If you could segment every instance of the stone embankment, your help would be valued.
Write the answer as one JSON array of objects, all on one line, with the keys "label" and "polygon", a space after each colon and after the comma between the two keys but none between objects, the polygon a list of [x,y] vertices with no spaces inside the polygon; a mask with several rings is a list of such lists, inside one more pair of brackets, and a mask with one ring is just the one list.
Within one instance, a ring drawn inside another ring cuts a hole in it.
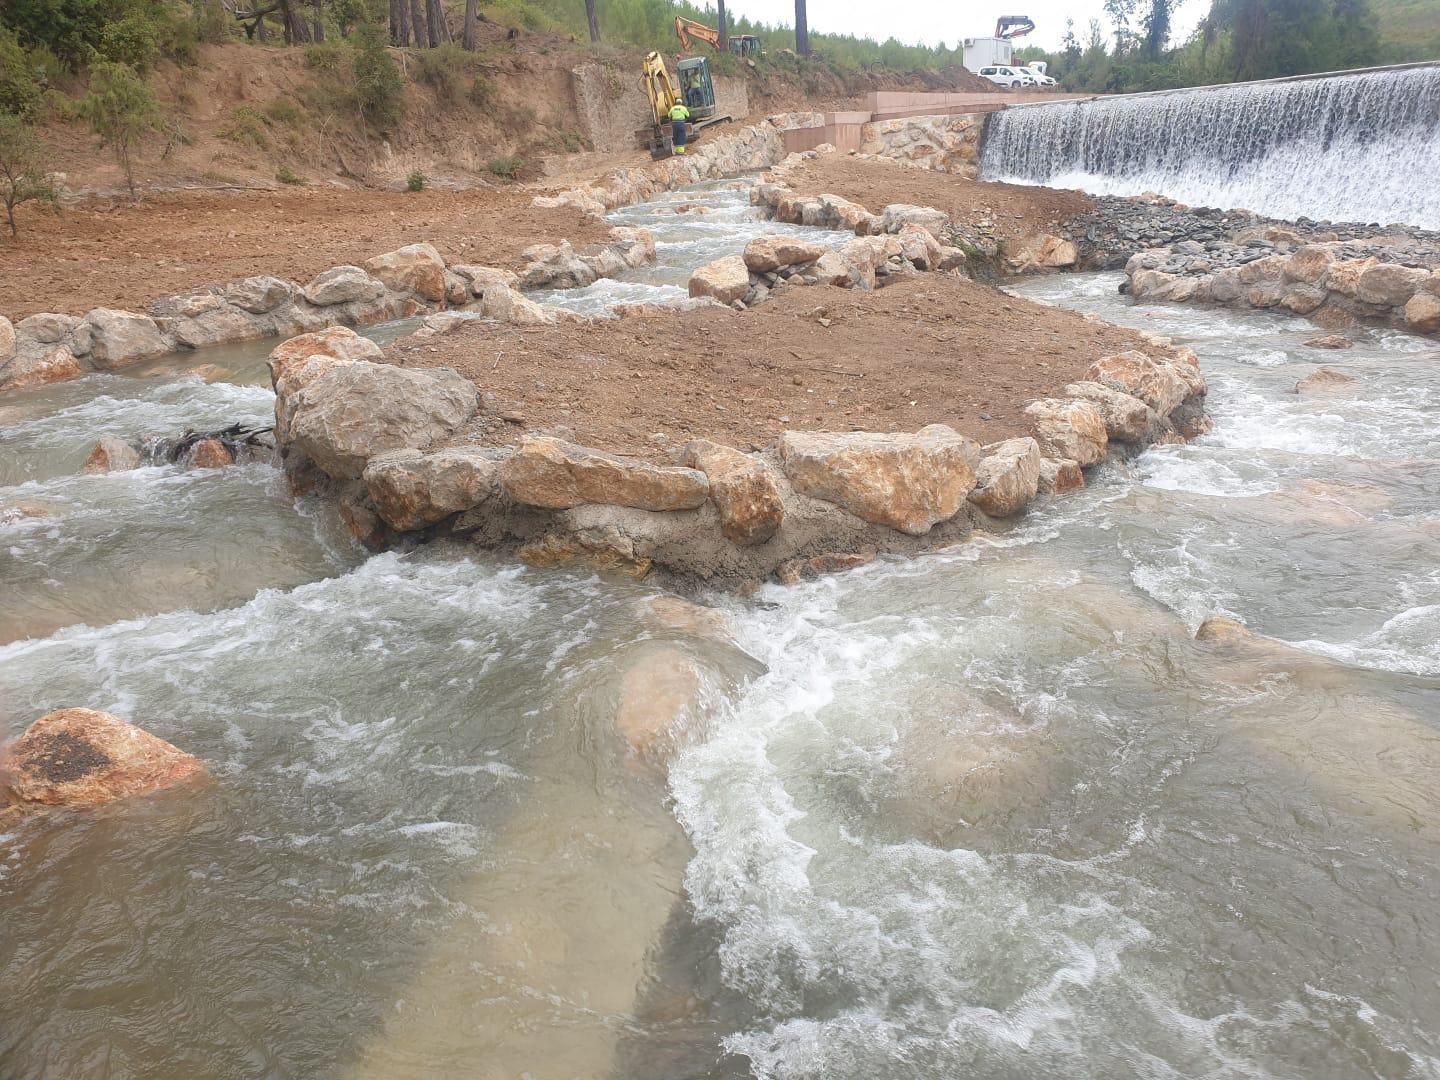
[{"label": "stone embankment", "polygon": [[155,301],[146,313],[99,308],[81,317],[49,313],[35,314],[15,324],[0,316],[0,392],[76,378],[90,372],[115,372],[168,353],[220,344],[289,336],[333,326],[358,326],[447,309],[475,312],[502,321],[540,325],[562,316],[521,296],[520,288],[571,288],[654,261],[654,238],[644,229],[614,228],[607,243],[575,249],[568,243],[535,245],[525,251],[526,264],[521,272],[461,263],[449,265],[432,245],[418,242],[372,258],[362,266],[337,266],[302,284],[271,276],[257,276]]},{"label": "stone embankment", "polygon": [[287,342],[272,355],[278,453],[295,489],[331,492],[352,532],[374,549],[445,536],[517,555],[537,567],[575,564],[639,577],[657,571],[675,583],[743,587],[771,576],[787,581],[862,563],[882,552],[914,553],[962,540],[978,522],[1019,514],[1041,491],[1058,492],[1084,485],[1082,469],[1103,463],[1113,447],[1181,440],[1206,430],[1205,385],[1193,353],[1156,338],[1149,352],[1131,351],[1102,358],[1060,396],[1033,402],[1027,410],[1034,434],[984,446],[941,423],[914,432],[784,431],[773,445],[749,453],[702,437],[693,438],[663,463],[620,455],[551,435],[525,434],[511,447],[467,443],[463,434],[486,409],[482,389],[448,369],[411,370],[377,362],[349,331],[336,330]]},{"label": "stone embankment", "polygon": [[1206,244],[1190,241],[1134,254],[1126,264],[1127,289],[1136,300],[1209,303],[1244,308],[1280,310],[1308,317],[1323,326],[1342,329],[1362,321],[1379,321],[1419,334],[1440,334],[1440,245],[1430,246],[1409,241],[1391,245],[1372,241],[1338,241],[1296,244],[1298,236],[1286,237],[1255,237],[1243,245],[1214,241]]}]

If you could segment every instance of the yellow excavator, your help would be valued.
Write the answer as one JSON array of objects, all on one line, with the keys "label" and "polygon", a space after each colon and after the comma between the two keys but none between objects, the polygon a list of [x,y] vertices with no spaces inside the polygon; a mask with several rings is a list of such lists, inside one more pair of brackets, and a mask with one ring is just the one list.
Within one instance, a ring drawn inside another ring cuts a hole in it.
[{"label": "yellow excavator", "polygon": [[[683,52],[691,51],[691,37],[709,44],[717,53],[720,49],[720,36],[718,30],[707,25],[677,15],[673,24]],[[758,37],[746,34],[730,35],[729,48],[732,53],[744,57],[758,55],[761,51]]]},{"label": "yellow excavator", "polygon": [[646,55],[643,65],[643,86],[651,108],[652,126],[637,133],[641,146],[649,150],[653,160],[666,157],[673,153],[670,111],[677,102],[683,102],[689,111],[690,120],[687,126],[687,144],[697,141],[701,130],[732,120],[730,115],[717,113],[715,93],[708,60],[702,57],[682,59],[676,64],[679,87],[671,77],[663,59],[657,51]]}]

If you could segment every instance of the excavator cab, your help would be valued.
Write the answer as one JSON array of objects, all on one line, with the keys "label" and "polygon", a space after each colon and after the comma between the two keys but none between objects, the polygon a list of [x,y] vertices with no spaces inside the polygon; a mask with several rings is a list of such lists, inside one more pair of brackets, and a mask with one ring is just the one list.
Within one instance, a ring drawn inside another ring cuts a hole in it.
[{"label": "excavator cab", "polygon": [[715,93],[707,57],[696,57],[680,60],[676,66],[682,99],[689,110],[692,121],[704,120],[714,116],[716,107]]}]

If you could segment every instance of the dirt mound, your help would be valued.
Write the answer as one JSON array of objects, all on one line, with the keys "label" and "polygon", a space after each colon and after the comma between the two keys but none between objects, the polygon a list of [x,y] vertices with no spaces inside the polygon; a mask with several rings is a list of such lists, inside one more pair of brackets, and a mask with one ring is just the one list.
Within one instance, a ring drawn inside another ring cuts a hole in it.
[{"label": "dirt mound", "polygon": [[1094,200],[1082,192],[984,182],[927,170],[903,168],[885,161],[869,161],[831,153],[807,162],[787,172],[786,185],[803,194],[833,193],[860,203],[876,213],[889,203],[906,203],[940,209],[958,223],[971,223],[988,218],[994,222],[993,235],[1000,240],[1017,239],[1054,231],[1071,218],[1094,208]]},{"label": "dirt mound", "polygon": [[485,417],[480,428],[462,436],[488,443],[514,443],[526,431],[566,429],[581,444],[658,458],[699,435],[745,450],[771,445],[782,430],[915,431],[930,423],[945,423],[985,444],[1029,432],[1023,406],[1083,377],[1086,368],[1100,356],[1145,345],[1136,333],[1086,320],[1073,313],[1019,299],[966,279],[927,274],[870,293],[818,287],[784,289],[761,307],[742,313],[719,309],[628,317],[612,321],[532,329],[478,324],[444,337],[398,342],[386,352],[406,366],[453,367],[482,387]]}]

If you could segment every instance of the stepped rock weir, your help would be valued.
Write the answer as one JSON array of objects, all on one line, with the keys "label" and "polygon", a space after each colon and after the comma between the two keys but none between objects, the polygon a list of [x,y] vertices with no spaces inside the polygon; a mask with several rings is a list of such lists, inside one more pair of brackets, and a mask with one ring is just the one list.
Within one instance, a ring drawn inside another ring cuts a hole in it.
[{"label": "stepped rock weir", "polygon": [[1099,194],[1137,195],[1152,190],[1194,205],[1244,208],[1279,217],[1410,224],[1440,230],[1440,186],[1425,179],[1440,175],[1440,65],[1427,64],[1330,76],[1261,82],[1013,108],[989,116],[981,148],[982,179],[1080,189]]}]

